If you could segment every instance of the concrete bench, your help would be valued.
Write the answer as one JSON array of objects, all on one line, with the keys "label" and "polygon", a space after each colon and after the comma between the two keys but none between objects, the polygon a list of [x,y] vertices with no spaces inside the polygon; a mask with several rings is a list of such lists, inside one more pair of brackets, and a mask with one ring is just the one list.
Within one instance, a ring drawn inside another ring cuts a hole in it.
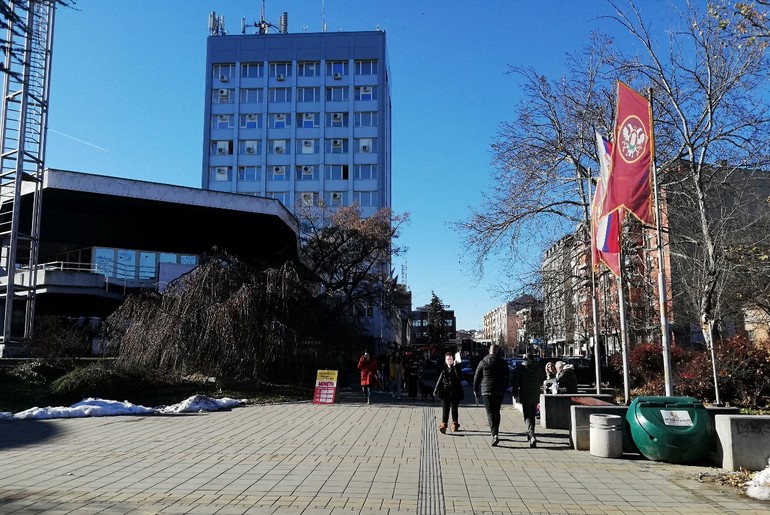
[{"label": "concrete bench", "polygon": [[752,471],[761,470],[768,466],[768,461],[770,457],[770,415],[743,415],[721,414],[715,416],[716,440],[717,438],[716,453],[717,465],[728,470],[736,471],[742,468]]},{"label": "concrete bench", "polygon": [[614,401],[614,396],[609,394],[541,394],[540,399],[540,423],[541,427],[551,429],[571,429],[570,407],[574,404],[572,398],[593,398],[609,402]]}]

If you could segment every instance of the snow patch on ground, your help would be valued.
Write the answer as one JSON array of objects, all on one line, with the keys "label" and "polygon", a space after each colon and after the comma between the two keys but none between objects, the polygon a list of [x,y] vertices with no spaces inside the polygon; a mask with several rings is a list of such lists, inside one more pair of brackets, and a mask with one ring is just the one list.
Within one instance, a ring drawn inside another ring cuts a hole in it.
[{"label": "snow patch on ground", "polygon": [[752,480],[746,483],[747,489],[746,494],[750,497],[760,500],[770,500],[770,464],[767,468],[757,473]]},{"label": "snow patch on ground", "polygon": [[195,395],[177,404],[152,408],[133,404],[127,401],[122,402],[95,398],[87,398],[69,407],[35,407],[16,413],[0,412],[0,420],[16,420],[70,418],[106,416],[167,414],[207,412],[229,409],[246,404],[246,399],[240,400],[229,398],[216,399],[201,395]]}]

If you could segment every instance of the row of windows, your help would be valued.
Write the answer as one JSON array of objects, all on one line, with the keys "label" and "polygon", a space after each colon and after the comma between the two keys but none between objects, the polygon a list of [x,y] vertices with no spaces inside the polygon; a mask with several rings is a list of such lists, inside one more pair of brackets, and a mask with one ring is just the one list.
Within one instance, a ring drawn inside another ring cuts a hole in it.
[{"label": "row of windows", "polygon": [[[346,138],[327,138],[323,142],[325,154],[349,154],[350,141]],[[319,154],[321,141],[317,139],[297,139],[295,143],[295,154]],[[237,142],[239,155],[261,155],[263,151],[262,140],[241,140]],[[269,155],[291,155],[291,141],[284,139],[271,139],[267,141]],[[210,155],[232,155],[234,151],[234,140],[211,140]],[[357,153],[372,153],[377,152],[377,138],[358,138],[353,140]]]},{"label": "row of windows", "polygon": [[[239,182],[258,182],[262,180],[262,166],[239,166],[237,170],[237,177]],[[295,169],[295,181],[307,181],[318,180],[320,165],[297,165]],[[326,180],[349,180],[349,165],[326,165],[324,168]],[[354,178],[358,180],[376,179],[378,171],[377,165],[370,164],[368,165],[354,165]],[[289,171],[291,167],[285,166],[272,166],[267,166],[267,180],[274,181],[290,181]],[[232,181],[232,167],[227,166],[211,167],[210,176],[210,181]]]},{"label": "row of windows", "polygon": [[[263,115],[258,113],[238,114],[239,129],[257,129],[263,127]],[[378,112],[354,112],[353,117],[355,127],[378,127]],[[321,113],[296,113],[296,126],[302,128],[316,128],[320,126]],[[211,116],[211,129],[234,129],[236,114],[219,114]],[[288,113],[276,113],[267,115],[268,128],[287,128],[292,126],[292,116]],[[344,128],[349,126],[349,114],[345,112],[335,112],[333,113],[325,113],[325,126]]]},{"label": "row of windows", "polygon": [[[292,77],[294,68],[292,62],[272,62],[267,64],[269,77],[281,79],[280,78]],[[350,65],[348,60],[342,61],[326,61],[326,75],[337,79],[350,74]],[[212,66],[213,77],[215,80],[226,81],[235,77],[236,69],[236,63],[219,63]],[[320,61],[304,61],[297,63],[297,75],[301,77],[315,77],[320,76],[322,67]],[[354,74],[362,76],[376,75],[378,71],[378,60],[355,60],[354,65]],[[240,63],[240,77],[245,78],[264,78],[264,63]]]},{"label": "row of windows", "polygon": [[[268,103],[291,103],[295,97],[297,103],[320,102],[324,100],[328,102],[344,102],[350,99],[350,88],[346,86],[324,88],[323,99],[320,87],[276,88],[267,88]],[[263,103],[265,95],[263,88],[238,88],[239,102],[242,104]],[[215,104],[233,104],[235,97],[235,88],[212,88],[211,102]],[[378,100],[378,86],[354,86],[354,101],[365,101]]]}]

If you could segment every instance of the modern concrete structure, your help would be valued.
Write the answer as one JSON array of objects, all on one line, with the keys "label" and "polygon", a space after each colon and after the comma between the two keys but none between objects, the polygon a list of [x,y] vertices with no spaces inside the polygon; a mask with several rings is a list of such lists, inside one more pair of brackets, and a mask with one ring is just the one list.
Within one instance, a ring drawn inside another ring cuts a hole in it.
[{"label": "modern concrete structure", "polygon": [[391,109],[385,32],[268,33],[264,26],[255,34],[227,35],[219,25],[212,26],[207,44],[205,113],[203,147],[202,188],[210,190],[241,193],[278,199],[290,209],[323,201],[328,206],[359,204],[364,218],[391,204]]},{"label": "modern concrete structure", "polygon": [[[162,289],[167,283],[197,265],[202,254],[210,253],[215,248],[233,254],[258,266],[279,266],[287,260],[295,261],[304,274],[298,251],[298,227],[295,217],[277,200],[102,176],[57,170],[45,170],[42,191],[43,206],[40,227],[39,265],[33,271],[28,268],[16,268],[16,281],[28,285],[31,274],[36,276],[36,313],[83,317],[105,317],[121,304],[127,294],[143,288]],[[31,184],[22,197],[21,210],[31,210],[34,189]],[[23,313],[18,317],[15,305],[13,324],[15,332],[21,329]],[[0,356],[14,354],[13,343],[0,350]],[[6,275],[0,278],[0,287],[8,283]],[[248,237],[244,237],[244,227],[248,227]]]}]

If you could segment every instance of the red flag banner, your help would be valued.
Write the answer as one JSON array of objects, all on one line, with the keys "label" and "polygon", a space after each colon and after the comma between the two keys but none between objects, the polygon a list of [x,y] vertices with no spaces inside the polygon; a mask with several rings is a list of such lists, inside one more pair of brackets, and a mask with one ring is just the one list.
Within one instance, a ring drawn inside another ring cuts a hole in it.
[{"label": "red flag banner", "polygon": [[651,170],[653,141],[651,107],[647,99],[637,93],[621,82],[617,84],[617,112],[610,173],[603,205],[603,213],[607,214],[623,207],[643,222],[652,225],[652,181]]},{"label": "red flag banner", "polygon": [[619,244],[620,226],[622,222],[622,208],[604,216],[602,210],[605,194],[607,181],[609,177],[611,166],[610,162],[613,145],[597,132],[597,151],[599,163],[600,175],[597,181],[592,210],[592,260],[595,268],[602,261],[615,275],[619,277]]}]

